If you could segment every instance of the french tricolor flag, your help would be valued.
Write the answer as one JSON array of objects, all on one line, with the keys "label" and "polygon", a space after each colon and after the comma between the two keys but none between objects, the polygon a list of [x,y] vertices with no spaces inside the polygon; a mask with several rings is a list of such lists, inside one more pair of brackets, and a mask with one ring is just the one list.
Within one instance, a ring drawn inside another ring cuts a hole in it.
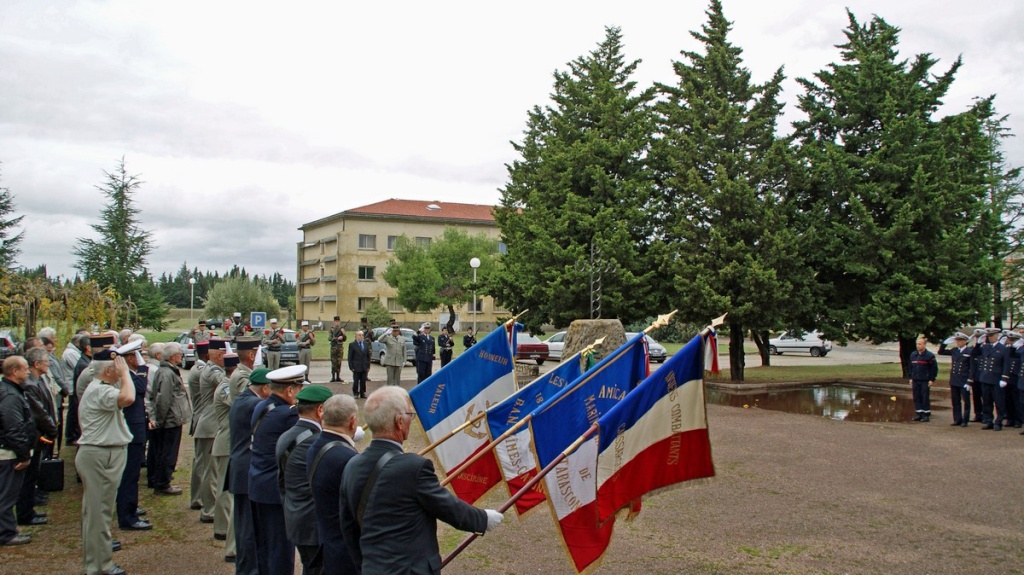
[{"label": "french tricolor flag", "polygon": [[651,491],[688,480],[710,477],[715,475],[707,424],[703,379],[705,365],[704,340],[698,335],[600,418],[597,442],[597,482],[598,518],[602,522],[614,516],[616,512]]},{"label": "french tricolor flag", "polygon": [[[577,353],[548,373],[544,374],[499,404],[488,409],[487,418],[492,440],[500,437],[518,424],[546,399],[553,396],[581,375],[580,354]],[[539,469],[531,449],[531,436],[529,426],[523,425],[495,447],[495,454],[501,467],[510,495],[514,495],[538,473]],[[515,508],[520,517],[545,499],[543,486],[539,484],[516,500]]]},{"label": "french tricolor flag", "polygon": [[[523,327],[515,322],[510,326],[495,329],[482,340],[457,357],[448,365],[410,390],[411,399],[430,444],[445,437],[460,426],[475,419],[474,423],[438,446],[433,451],[440,467],[446,472],[461,465],[489,443],[487,423],[483,415],[489,406],[499,403],[517,390],[514,374],[514,344],[516,332]],[[496,458],[489,454],[480,458],[452,480],[450,484],[455,495],[467,503],[474,503],[502,480],[502,476]]]},{"label": "french tricolor flag", "polygon": [[[574,444],[592,432],[600,417],[625,398],[646,377],[649,361],[643,334],[639,334],[603,359],[560,392],[548,399],[531,414],[531,431],[538,465],[543,469],[557,460]],[[614,525],[613,520],[600,524],[596,494],[598,444],[596,436],[583,441],[576,450],[564,457],[543,479],[549,502],[558,525],[560,534],[576,571],[582,573],[597,566],[610,541]]]}]

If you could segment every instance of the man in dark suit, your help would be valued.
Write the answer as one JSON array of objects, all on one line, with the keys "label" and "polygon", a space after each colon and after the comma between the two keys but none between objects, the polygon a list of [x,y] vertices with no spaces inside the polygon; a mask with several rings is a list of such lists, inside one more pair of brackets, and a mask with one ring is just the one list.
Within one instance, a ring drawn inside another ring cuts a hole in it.
[{"label": "man in dark suit", "polygon": [[236,544],[235,571],[236,575],[257,575],[261,572],[267,573],[266,564],[260,570],[257,554],[251,506],[249,500],[249,481],[248,477],[251,455],[252,416],[257,405],[270,396],[269,381],[266,376],[270,370],[259,366],[249,374],[247,387],[238,394],[229,411],[229,436],[231,445],[228,470],[228,489],[232,493],[234,502],[233,515]]},{"label": "man in dark suit", "polygon": [[[430,460],[416,454],[402,452],[402,443],[407,439],[415,412],[406,390],[396,386],[387,386],[372,392],[364,406],[365,416],[374,438],[368,449],[350,460],[342,476],[341,524],[345,542],[355,563],[360,566],[363,575],[424,574],[440,573],[441,563],[437,538],[437,519],[461,530],[482,533],[496,527],[503,518],[498,511],[478,509],[458,499],[440,485]],[[375,482],[366,489],[371,473],[380,467]]]},{"label": "man in dark suit", "polygon": [[265,561],[268,571],[260,571],[277,575],[291,575],[294,570],[295,546],[285,538],[285,523],[283,506],[278,484],[278,461],[276,457],[277,441],[284,432],[293,427],[298,419],[298,413],[292,407],[296,402],[296,396],[304,384],[306,368],[303,364],[274,370],[266,375],[270,382],[270,396],[257,405],[252,416],[252,455],[250,460],[248,494],[252,506],[257,552],[261,564]]},{"label": "man in dark suit", "polygon": [[148,369],[138,351],[142,349],[143,339],[137,339],[121,347],[118,351],[128,366],[131,380],[136,390],[134,403],[123,408],[124,418],[133,438],[127,447],[126,462],[116,497],[116,513],[120,530],[150,530],[152,526],[149,521],[140,518],[138,514],[138,489],[147,436],[148,420],[145,399],[149,382]]},{"label": "man in dark suit", "polygon": [[370,367],[371,347],[369,343],[365,339],[364,334],[360,331],[356,331],[355,340],[349,344],[348,357],[348,365],[353,374],[353,384],[352,397],[366,398],[366,384],[368,372]]},{"label": "man in dark suit", "polygon": [[285,533],[288,539],[298,549],[304,575],[320,575],[323,570],[323,555],[318,532],[312,494],[307,473],[306,456],[309,448],[318,437],[322,428],[323,404],[333,395],[330,389],[319,385],[307,385],[296,396],[299,419],[293,427],[281,434],[276,446],[279,474],[279,485],[285,517]]},{"label": "man in dark suit", "polygon": [[417,373],[417,383],[420,383],[429,377],[432,373],[432,367],[435,356],[435,339],[430,335],[431,325],[430,321],[422,324],[420,332],[414,336],[413,340],[415,348],[415,361]]},{"label": "man in dark suit", "polygon": [[358,453],[355,445],[364,435],[358,424],[358,407],[354,397],[340,394],[332,397],[324,403],[322,426],[323,430],[307,451],[306,462],[314,504],[319,540],[323,551],[324,575],[356,575],[360,572],[352,559],[343,539],[340,520],[341,480],[346,463]]}]

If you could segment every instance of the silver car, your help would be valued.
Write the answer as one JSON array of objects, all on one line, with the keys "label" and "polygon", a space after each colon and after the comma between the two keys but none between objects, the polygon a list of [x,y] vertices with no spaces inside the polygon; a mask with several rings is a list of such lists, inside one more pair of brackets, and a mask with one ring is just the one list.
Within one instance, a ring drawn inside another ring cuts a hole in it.
[{"label": "silver car", "polygon": [[185,369],[190,369],[195,364],[197,357],[193,338],[190,336],[190,332],[182,332],[179,336],[175,337],[173,341],[179,344],[182,350],[183,358],[182,362]]},{"label": "silver car", "polygon": [[[662,363],[666,360],[667,354],[667,350],[651,337],[649,335],[645,335],[645,339],[648,347],[649,358],[652,363]],[[627,332],[626,337],[627,341],[631,340],[638,335],[639,332]]]}]

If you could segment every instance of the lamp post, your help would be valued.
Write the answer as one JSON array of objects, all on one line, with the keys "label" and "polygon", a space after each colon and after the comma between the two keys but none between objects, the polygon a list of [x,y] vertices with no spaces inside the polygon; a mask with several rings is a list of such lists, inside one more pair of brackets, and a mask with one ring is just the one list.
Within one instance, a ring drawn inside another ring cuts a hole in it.
[{"label": "lamp post", "polygon": [[189,278],[190,290],[190,322],[194,321],[193,320],[194,308],[194,286],[196,282],[195,278]]},{"label": "lamp post", "polygon": [[474,337],[476,336],[477,296],[476,286],[477,278],[477,270],[480,266],[481,262],[479,258],[474,257],[470,261],[470,265],[473,270],[473,300],[472,304],[473,322],[473,327]]}]

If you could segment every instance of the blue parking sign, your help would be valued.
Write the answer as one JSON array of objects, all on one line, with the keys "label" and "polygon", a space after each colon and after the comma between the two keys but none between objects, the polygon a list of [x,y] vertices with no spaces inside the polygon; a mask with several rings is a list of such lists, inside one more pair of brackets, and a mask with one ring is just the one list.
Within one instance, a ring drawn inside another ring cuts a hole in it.
[{"label": "blue parking sign", "polygon": [[253,329],[262,329],[266,327],[267,317],[267,312],[251,312],[250,317],[250,324]]}]

